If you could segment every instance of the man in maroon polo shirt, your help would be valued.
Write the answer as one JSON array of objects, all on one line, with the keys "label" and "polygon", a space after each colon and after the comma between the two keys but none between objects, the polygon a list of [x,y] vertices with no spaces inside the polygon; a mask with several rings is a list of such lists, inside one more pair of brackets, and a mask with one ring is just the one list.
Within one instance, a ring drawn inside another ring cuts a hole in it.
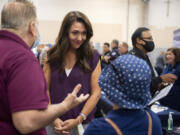
[{"label": "man in maroon polo shirt", "polygon": [[49,101],[46,91],[46,84],[44,76],[39,63],[33,54],[30,49],[38,38],[39,34],[37,27],[36,14],[36,10],[34,6],[31,2],[26,1],[22,2],[10,2],[6,4],[3,8],[1,15],[0,45],[0,134],[5,135],[19,135],[23,134],[40,135],[46,135],[46,130],[43,128],[56,118],[61,115],[68,111],[82,102],[87,99],[88,95],[77,97],[76,95],[82,85],[77,85],[74,89],[74,91],[67,96],[63,102],[58,104],[52,105],[48,105]]}]

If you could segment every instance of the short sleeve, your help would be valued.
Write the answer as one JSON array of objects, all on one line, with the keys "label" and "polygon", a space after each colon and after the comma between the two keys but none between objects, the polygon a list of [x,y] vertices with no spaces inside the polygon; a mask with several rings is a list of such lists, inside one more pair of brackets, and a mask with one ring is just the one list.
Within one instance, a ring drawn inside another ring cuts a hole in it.
[{"label": "short sleeve", "polygon": [[9,104],[10,106],[10,110],[11,112],[15,112],[24,110],[39,109],[46,109],[48,105],[48,97],[46,91],[46,82],[41,68],[40,65],[37,60],[29,59],[22,59],[20,60],[16,60],[16,62],[10,67],[8,77],[8,86],[7,91]]},{"label": "short sleeve", "polygon": [[92,59],[91,60],[90,65],[93,72],[96,67],[100,59],[100,56],[97,50],[94,50]]}]

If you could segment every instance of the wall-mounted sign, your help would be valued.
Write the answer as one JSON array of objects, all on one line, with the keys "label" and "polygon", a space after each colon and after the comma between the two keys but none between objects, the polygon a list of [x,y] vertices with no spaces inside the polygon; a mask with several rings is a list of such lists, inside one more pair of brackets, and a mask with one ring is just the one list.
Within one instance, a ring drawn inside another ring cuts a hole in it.
[{"label": "wall-mounted sign", "polygon": [[173,45],[175,47],[180,47],[180,29],[178,29],[174,31]]}]

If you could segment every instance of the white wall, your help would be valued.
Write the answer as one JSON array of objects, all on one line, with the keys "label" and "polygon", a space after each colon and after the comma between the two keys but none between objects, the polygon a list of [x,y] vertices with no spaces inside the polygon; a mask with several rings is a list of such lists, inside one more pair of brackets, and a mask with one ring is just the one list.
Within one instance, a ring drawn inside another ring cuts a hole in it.
[{"label": "white wall", "polygon": [[9,0],[0,0],[0,12],[5,2]]},{"label": "white wall", "polygon": [[[0,12],[2,10],[3,6],[8,0],[0,0]],[[1,15],[0,13],[0,17],[1,19]],[[1,20],[0,23],[1,25]]]},{"label": "white wall", "polygon": [[149,10],[148,21],[148,25],[153,25],[157,27],[162,28],[172,26],[176,26],[180,27],[180,15],[179,17],[180,9],[180,0],[170,0],[169,9],[169,16],[167,16],[167,1],[169,0],[150,0],[149,5]]},{"label": "white wall", "polygon": [[151,0],[149,1],[148,22],[147,20],[148,24],[147,25],[151,28],[157,47],[166,48],[168,48],[172,46],[173,44],[173,31],[180,27],[180,15],[179,17],[180,9],[180,0],[170,0],[169,10],[169,14],[167,17],[167,0]]},{"label": "white wall", "polygon": [[[128,0],[32,0],[37,8],[37,13],[40,23],[39,25],[42,42],[51,42],[53,43],[58,33],[61,22],[66,14],[70,11],[74,10],[78,10],[81,11],[87,15],[91,22],[93,26],[94,31],[94,35],[92,39],[94,43],[99,42],[97,43],[110,42],[115,38],[119,40],[126,41],[128,40],[129,44],[131,44],[131,42],[130,38],[133,31],[139,26],[143,25],[143,4],[142,0],[129,0],[130,5],[129,6],[129,23],[127,23],[127,10]],[[9,1],[7,0],[0,0],[0,9],[5,1]]]},{"label": "white wall", "polygon": [[[98,42],[102,43],[106,41],[110,42],[112,39],[117,38],[117,39],[125,41],[131,38],[127,37],[127,4],[128,0],[65,0],[33,0],[33,1],[37,8],[37,12],[38,14],[39,20],[52,21],[57,21],[61,22],[63,18],[68,12],[73,10],[77,10],[81,11],[86,14],[92,23],[94,28],[94,39],[93,37],[94,42]],[[143,11],[143,4],[141,0],[130,0],[130,9],[129,18],[128,37],[132,32],[132,31],[140,25],[142,25],[143,21],[142,18],[143,14],[142,9]],[[107,32],[104,28],[105,25],[107,25]],[[114,34],[112,34],[111,29],[111,27],[114,32]],[[103,35],[104,33],[104,37],[103,39]]]},{"label": "white wall", "polygon": [[122,23],[123,18],[126,17],[126,11],[125,13],[126,7],[126,0],[90,0],[92,1],[86,0],[73,0],[75,1],[69,0],[33,0],[35,5],[36,5],[39,17],[39,19],[46,20],[62,20],[65,15],[68,12],[74,10],[79,10],[83,12],[88,15],[88,16],[92,22],[101,23]]},{"label": "white wall", "polygon": [[[173,43],[173,31],[180,27],[180,19],[179,15],[180,11],[180,0],[170,0],[169,17],[166,16],[167,4],[164,2],[168,0],[149,0],[148,5],[144,5],[143,0],[130,0],[129,13],[129,23],[127,23],[127,4],[128,0],[32,0],[37,8],[37,12],[40,23],[40,33],[42,36],[42,42],[54,42],[55,39],[59,30],[60,25],[63,18],[69,11],[75,10],[79,10],[86,14],[90,20],[93,26],[94,31],[94,35],[93,39],[94,43],[98,42],[102,43],[106,41],[109,42],[113,39],[116,38],[120,40],[126,41],[128,38],[128,43],[131,44],[131,36],[135,29],[140,26],[148,26],[152,31],[153,36],[155,40],[157,47],[163,48],[164,47],[170,47]],[[7,0],[0,0],[0,11],[3,5]]]}]

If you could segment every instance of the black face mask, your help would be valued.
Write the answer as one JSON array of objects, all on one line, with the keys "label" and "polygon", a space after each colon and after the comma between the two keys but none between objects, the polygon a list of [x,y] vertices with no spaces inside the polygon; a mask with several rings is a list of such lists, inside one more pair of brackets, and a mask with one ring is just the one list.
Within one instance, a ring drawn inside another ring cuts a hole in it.
[{"label": "black face mask", "polygon": [[142,45],[147,52],[149,52],[153,51],[155,46],[153,41],[146,41],[142,39],[145,43],[145,45]]}]

